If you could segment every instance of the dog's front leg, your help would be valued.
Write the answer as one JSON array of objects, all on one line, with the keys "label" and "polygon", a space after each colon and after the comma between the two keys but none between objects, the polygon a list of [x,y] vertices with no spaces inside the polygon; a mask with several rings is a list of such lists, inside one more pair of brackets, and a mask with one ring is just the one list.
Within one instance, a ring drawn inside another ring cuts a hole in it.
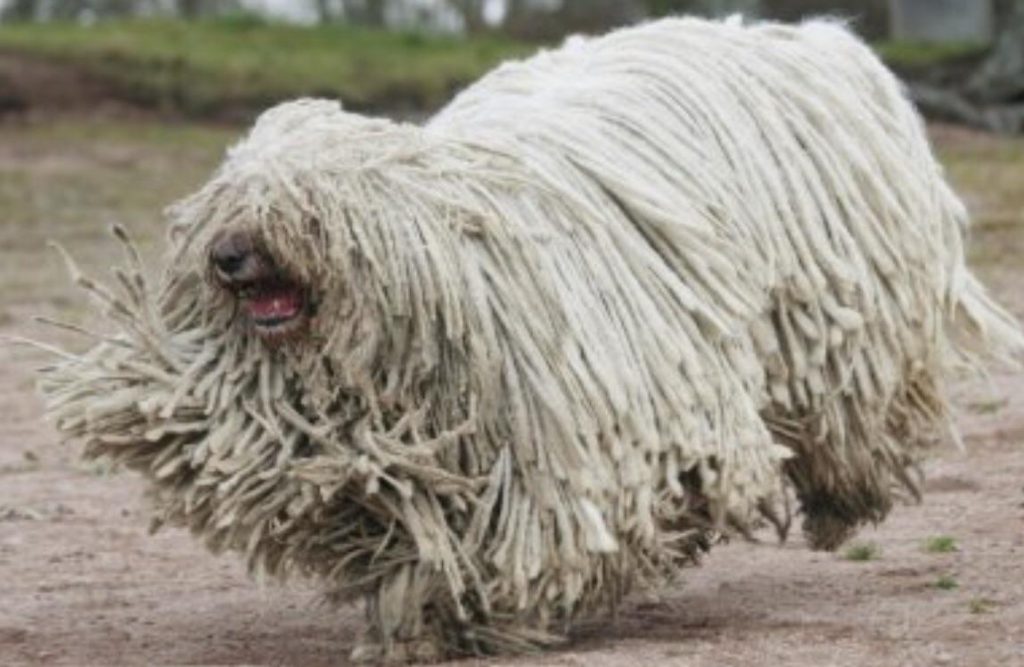
[{"label": "dog's front leg", "polygon": [[395,568],[382,578],[375,591],[366,597],[368,628],[353,650],[351,657],[355,662],[382,664],[399,664],[437,661],[445,657],[444,620],[432,612],[431,597],[437,593],[438,577],[433,568],[419,564],[407,564]]}]

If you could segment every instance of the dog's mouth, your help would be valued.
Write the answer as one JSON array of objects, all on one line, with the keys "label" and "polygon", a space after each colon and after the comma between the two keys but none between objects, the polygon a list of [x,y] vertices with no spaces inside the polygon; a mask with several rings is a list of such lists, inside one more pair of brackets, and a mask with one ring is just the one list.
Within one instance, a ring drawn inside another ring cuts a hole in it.
[{"label": "dog's mouth", "polygon": [[290,280],[279,277],[274,277],[233,286],[234,293],[257,333],[265,337],[280,338],[298,332],[309,318],[309,302],[307,290]]},{"label": "dog's mouth", "polygon": [[218,283],[227,291],[233,295],[257,334],[266,339],[277,341],[301,332],[311,317],[313,310],[309,289],[280,269],[270,257],[250,236],[237,232],[219,237],[212,246],[210,256],[211,268]]}]

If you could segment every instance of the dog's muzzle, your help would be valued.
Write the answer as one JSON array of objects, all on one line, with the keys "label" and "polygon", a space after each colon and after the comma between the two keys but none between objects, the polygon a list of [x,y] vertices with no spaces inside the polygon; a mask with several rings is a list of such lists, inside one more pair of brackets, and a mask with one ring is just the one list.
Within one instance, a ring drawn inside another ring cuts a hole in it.
[{"label": "dog's muzzle", "polygon": [[307,290],[279,268],[266,252],[261,249],[250,234],[239,231],[234,231],[218,236],[210,246],[209,258],[213,274],[221,285],[236,297],[257,333],[265,338],[278,339],[298,332],[308,320],[310,315],[310,303]]}]

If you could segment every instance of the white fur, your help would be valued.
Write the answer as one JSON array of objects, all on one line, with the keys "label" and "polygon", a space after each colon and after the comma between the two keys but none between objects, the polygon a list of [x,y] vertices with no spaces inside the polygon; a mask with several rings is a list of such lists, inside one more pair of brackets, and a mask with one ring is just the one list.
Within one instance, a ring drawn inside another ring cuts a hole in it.
[{"label": "white fur", "polygon": [[[666,19],[503,66],[464,92],[422,128],[348,114],[329,101],[298,101],[267,111],[204,189],[175,208],[171,264],[158,296],[133,286],[111,311],[123,326],[122,340],[64,364],[47,378],[52,410],[62,429],[88,442],[87,454],[122,459],[152,479],[162,518],[189,526],[213,547],[244,550],[254,568],[316,576],[337,599],[363,594],[370,603],[371,638],[393,655],[422,639],[448,649],[515,649],[546,642],[557,622],[619,597],[635,583],[661,584],[722,531],[747,529],[792,487],[802,503],[809,535],[820,546],[833,546],[860,523],[885,517],[892,494],[946,415],[943,377],[986,353],[1008,356],[1022,347],[1016,324],[990,300],[964,265],[965,210],[944,181],[919,119],[897,82],[864,45],[838,25],[816,21],[798,27]],[[321,304],[308,338],[275,350],[256,339],[215,288],[202,284],[210,241],[219,230],[250,230],[290,274],[313,286]]]}]

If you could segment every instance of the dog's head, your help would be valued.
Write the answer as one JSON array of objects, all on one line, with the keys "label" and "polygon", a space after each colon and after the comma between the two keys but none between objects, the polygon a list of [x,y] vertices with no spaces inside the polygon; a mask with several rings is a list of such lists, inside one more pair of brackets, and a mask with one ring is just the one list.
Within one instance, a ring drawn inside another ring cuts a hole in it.
[{"label": "dog's head", "polygon": [[262,115],[246,138],[230,150],[222,167],[202,189],[173,208],[171,273],[202,276],[205,308],[235,334],[281,349],[316,345],[319,356],[342,347],[365,343],[367,326],[392,327],[395,320],[435,321],[446,289],[444,271],[455,269],[445,225],[458,216],[437,203],[445,197],[436,182],[443,179],[432,163],[435,146],[418,127],[347,114],[334,102],[305,100],[278,106]]},{"label": "dog's head", "polygon": [[[173,207],[171,276],[188,274],[201,276],[206,284],[201,296],[208,312],[239,336],[252,337],[277,347],[327,335],[322,320],[337,320],[340,311],[360,297],[353,288],[359,280],[352,273],[362,254],[357,238],[366,238],[375,222],[356,210],[366,208],[360,197],[370,196],[361,185],[374,135],[393,135],[397,126],[344,113],[335,102],[304,100],[283,105],[264,113],[247,137],[232,149],[216,174],[201,190]],[[335,307],[322,310],[325,300]]]},{"label": "dog's head", "polygon": [[239,340],[238,348],[264,348],[302,375],[329,371],[333,377],[320,385],[347,386],[395,382],[378,376],[382,369],[401,369],[400,380],[409,391],[444,364],[451,369],[444,347],[465,349],[480,304],[466,284],[475,267],[466,260],[485,262],[486,244],[514,244],[489,199],[516,190],[502,156],[466,146],[419,127],[345,113],[335,102],[308,100],[283,104],[263,114],[247,137],[230,150],[222,166],[204,187],[172,208],[170,278],[200,286],[184,291],[203,315],[203,336]]}]

